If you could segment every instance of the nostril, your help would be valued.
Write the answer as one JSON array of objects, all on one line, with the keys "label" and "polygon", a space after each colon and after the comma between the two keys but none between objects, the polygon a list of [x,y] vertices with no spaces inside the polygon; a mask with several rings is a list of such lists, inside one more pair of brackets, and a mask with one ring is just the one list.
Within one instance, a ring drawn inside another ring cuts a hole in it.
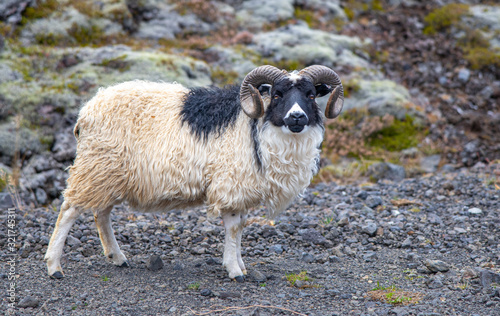
[{"label": "nostril", "polygon": [[299,120],[304,117],[305,117],[305,114],[302,112],[294,112],[290,114],[290,117],[295,120]]}]

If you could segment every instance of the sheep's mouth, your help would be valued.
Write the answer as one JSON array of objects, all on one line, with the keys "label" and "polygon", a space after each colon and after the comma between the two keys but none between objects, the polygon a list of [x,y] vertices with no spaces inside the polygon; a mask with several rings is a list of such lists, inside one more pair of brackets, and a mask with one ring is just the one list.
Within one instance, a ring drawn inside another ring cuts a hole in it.
[{"label": "sheep's mouth", "polygon": [[287,126],[290,131],[294,133],[299,133],[303,131],[305,126],[306,125],[295,124],[297,125],[289,125]]}]

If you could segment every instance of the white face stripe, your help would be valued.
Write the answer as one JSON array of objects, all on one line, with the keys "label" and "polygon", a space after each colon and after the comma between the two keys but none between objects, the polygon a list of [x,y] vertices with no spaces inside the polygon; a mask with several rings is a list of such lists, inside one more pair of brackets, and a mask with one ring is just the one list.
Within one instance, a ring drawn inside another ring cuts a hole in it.
[{"label": "white face stripe", "polygon": [[295,103],[292,107],[287,113],[285,117],[285,119],[289,117],[291,114],[296,112],[303,113],[306,117],[308,120],[308,116],[307,115],[299,105],[298,103]]},{"label": "white face stripe", "polygon": [[299,73],[292,72],[291,74],[290,72],[289,79],[291,80],[293,84],[296,84],[297,80],[301,79],[303,77],[298,74]]}]

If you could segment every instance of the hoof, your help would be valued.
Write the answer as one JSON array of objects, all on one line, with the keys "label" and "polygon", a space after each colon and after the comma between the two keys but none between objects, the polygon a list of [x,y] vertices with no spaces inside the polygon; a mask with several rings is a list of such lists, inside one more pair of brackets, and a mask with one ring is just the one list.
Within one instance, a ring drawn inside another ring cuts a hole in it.
[{"label": "hoof", "polygon": [[57,271],[51,275],[50,276],[51,279],[62,279],[64,276],[62,272],[58,271]]},{"label": "hoof", "polygon": [[129,265],[128,261],[124,261],[121,265],[118,265],[118,267],[125,268],[130,267],[130,263]]},{"label": "hoof", "polygon": [[243,275],[239,275],[241,276],[236,276],[235,278],[235,282],[236,281],[239,283],[243,283],[245,279]]}]

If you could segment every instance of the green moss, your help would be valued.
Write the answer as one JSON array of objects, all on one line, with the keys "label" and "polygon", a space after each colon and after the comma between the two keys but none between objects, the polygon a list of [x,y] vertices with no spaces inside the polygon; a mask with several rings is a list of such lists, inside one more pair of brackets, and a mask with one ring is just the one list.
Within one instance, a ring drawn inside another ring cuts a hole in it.
[{"label": "green moss", "polygon": [[408,148],[417,146],[425,132],[422,128],[414,124],[414,119],[407,114],[405,121],[394,120],[393,124],[378,131],[372,134],[368,138],[368,145],[390,151],[400,151]]},{"label": "green moss", "polygon": [[491,49],[483,47],[477,47],[471,49],[467,51],[466,55],[464,56],[466,60],[470,63],[472,69],[480,69],[490,67],[500,67],[500,51],[498,50],[495,51]]},{"label": "green moss", "polygon": [[76,24],[78,23],[73,23],[71,27],[68,31],[68,34],[75,40],[78,45],[85,46],[94,43],[98,42],[104,34],[102,30],[98,26],[94,25],[90,27],[86,27]]},{"label": "green moss", "polygon": [[315,28],[317,25],[315,23],[317,20],[313,11],[304,9],[297,7],[295,9],[295,17],[300,20],[302,20],[306,22],[310,28]]},{"label": "green moss", "polygon": [[58,0],[41,0],[37,2],[37,7],[30,7],[26,8],[22,15],[21,24],[25,25],[27,21],[35,19],[39,19],[48,17],[49,15],[58,10],[59,6]]},{"label": "green moss", "polygon": [[215,85],[222,86],[228,85],[231,84],[235,84],[237,81],[239,76],[237,72],[233,71],[225,71],[218,67],[214,69],[213,69],[211,73],[212,75],[212,81],[213,79]]},{"label": "green moss", "polygon": [[0,192],[1,192],[6,188],[7,184],[7,176],[5,173],[5,176],[2,176],[2,174],[0,174]]},{"label": "green moss", "polygon": [[444,6],[440,8],[434,10],[427,15],[424,19],[426,26],[423,31],[424,34],[431,35],[444,30],[455,24],[460,21],[461,18],[469,12],[469,6],[465,4],[459,4],[453,3]]},{"label": "green moss", "polygon": [[64,41],[64,37],[60,34],[49,33],[47,34],[38,34],[35,36],[35,40],[38,44],[46,46],[55,46],[60,45],[60,43]]},{"label": "green moss", "polygon": [[106,67],[118,70],[121,72],[124,72],[130,69],[130,64],[126,59],[127,55],[122,55],[115,58],[109,59],[105,59],[101,62],[100,66]]},{"label": "green moss", "polygon": [[349,98],[351,94],[356,92],[360,90],[361,86],[360,88],[359,80],[355,79],[351,79],[343,83],[344,92],[344,96],[345,98]]}]

